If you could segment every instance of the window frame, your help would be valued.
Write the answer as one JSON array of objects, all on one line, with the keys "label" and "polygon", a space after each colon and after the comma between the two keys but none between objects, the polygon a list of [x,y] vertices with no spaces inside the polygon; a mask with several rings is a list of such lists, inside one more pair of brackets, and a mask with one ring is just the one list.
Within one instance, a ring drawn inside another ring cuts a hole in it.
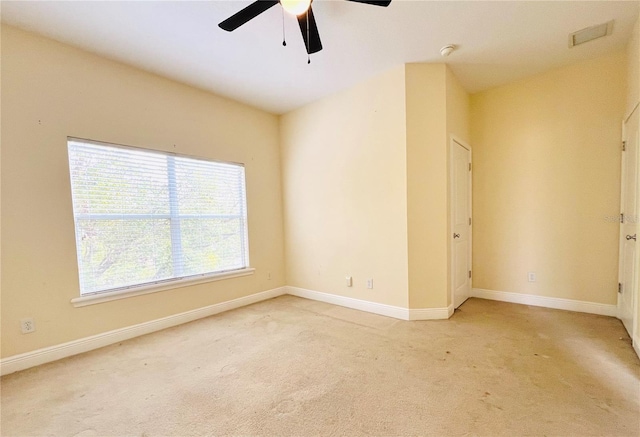
[{"label": "window frame", "polygon": [[[76,214],[73,202],[73,186],[70,163],[68,169],[70,192],[72,199],[71,207],[74,224],[74,239],[76,250],[76,261],[79,296],[71,299],[72,306],[79,307],[162,291],[185,287],[210,282],[251,275],[256,271],[250,264],[248,208],[246,176],[246,166],[242,163],[225,161],[165,151],[105,142],[68,136],[67,141],[67,153],[70,159],[69,148],[70,143],[76,142],[104,147],[115,148],[176,158],[181,158],[242,167],[244,171],[244,200],[240,214],[233,214],[244,221],[244,233],[241,243],[246,266],[242,268],[236,269],[184,276],[182,272],[174,277],[118,287],[104,290],[82,293],[80,287],[81,272],[79,262],[79,249],[76,232],[78,220],[107,220],[115,218],[113,214]],[[170,223],[171,237],[181,239],[178,222],[184,218],[195,217],[216,218],[219,214],[207,214],[201,215],[179,214],[174,207],[176,192],[169,188],[169,206],[170,210],[168,214],[131,214],[132,219],[156,219],[161,218],[168,219]],[[175,159],[170,159],[167,164],[167,178],[175,174]],[[176,251],[172,243],[171,256],[173,260],[181,255],[182,250]],[[228,213],[219,215],[229,217]],[[115,214],[118,218],[123,217],[119,214]]]}]

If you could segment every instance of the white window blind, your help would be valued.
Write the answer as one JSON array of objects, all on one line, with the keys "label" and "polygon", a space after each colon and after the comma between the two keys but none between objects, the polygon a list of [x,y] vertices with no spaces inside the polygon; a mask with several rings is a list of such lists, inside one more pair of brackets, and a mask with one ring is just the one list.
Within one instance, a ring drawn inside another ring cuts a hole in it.
[{"label": "white window blind", "polygon": [[245,177],[244,168],[241,164],[222,163],[182,156],[69,138],[68,147],[81,296],[89,294],[247,268],[248,263]]}]

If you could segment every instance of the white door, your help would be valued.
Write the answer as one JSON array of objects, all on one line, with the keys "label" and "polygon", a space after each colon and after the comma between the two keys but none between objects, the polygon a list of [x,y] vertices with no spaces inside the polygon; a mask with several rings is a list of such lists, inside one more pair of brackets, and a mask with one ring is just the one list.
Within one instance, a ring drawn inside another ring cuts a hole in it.
[{"label": "white door", "polygon": [[624,125],[624,132],[625,150],[623,154],[621,210],[623,214],[620,237],[620,293],[618,297],[618,316],[631,336],[633,335],[637,278],[636,271],[638,210],[637,199],[637,188],[638,176],[637,172],[639,111],[637,108]]},{"label": "white door", "polygon": [[451,272],[452,300],[455,308],[459,307],[470,295],[471,287],[471,154],[470,149],[453,140],[451,146],[451,168],[450,172],[451,182],[450,193],[451,233],[450,237],[451,245]]}]

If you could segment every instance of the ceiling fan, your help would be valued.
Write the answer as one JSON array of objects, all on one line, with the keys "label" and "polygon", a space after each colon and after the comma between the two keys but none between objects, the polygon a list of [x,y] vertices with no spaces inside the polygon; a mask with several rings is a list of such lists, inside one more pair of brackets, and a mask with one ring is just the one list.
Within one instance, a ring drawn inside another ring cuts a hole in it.
[{"label": "ceiling fan", "polygon": [[[277,4],[280,3],[284,11],[296,15],[308,55],[322,50],[322,45],[311,5],[313,0],[258,0],[243,9],[220,23],[218,27],[230,32],[236,29]],[[379,6],[386,7],[391,3],[391,0],[345,0],[348,1],[362,3]],[[287,45],[284,41],[282,45]]]}]

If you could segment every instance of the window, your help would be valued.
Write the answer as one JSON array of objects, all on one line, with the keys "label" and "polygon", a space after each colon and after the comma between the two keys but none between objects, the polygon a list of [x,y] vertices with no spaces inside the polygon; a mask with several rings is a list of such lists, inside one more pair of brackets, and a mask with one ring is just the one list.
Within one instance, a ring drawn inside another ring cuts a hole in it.
[{"label": "window", "polygon": [[68,147],[79,274],[81,295],[112,291],[244,269],[248,268],[248,257],[245,176],[243,165],[217,162],[177,155],[69,138]]}]

